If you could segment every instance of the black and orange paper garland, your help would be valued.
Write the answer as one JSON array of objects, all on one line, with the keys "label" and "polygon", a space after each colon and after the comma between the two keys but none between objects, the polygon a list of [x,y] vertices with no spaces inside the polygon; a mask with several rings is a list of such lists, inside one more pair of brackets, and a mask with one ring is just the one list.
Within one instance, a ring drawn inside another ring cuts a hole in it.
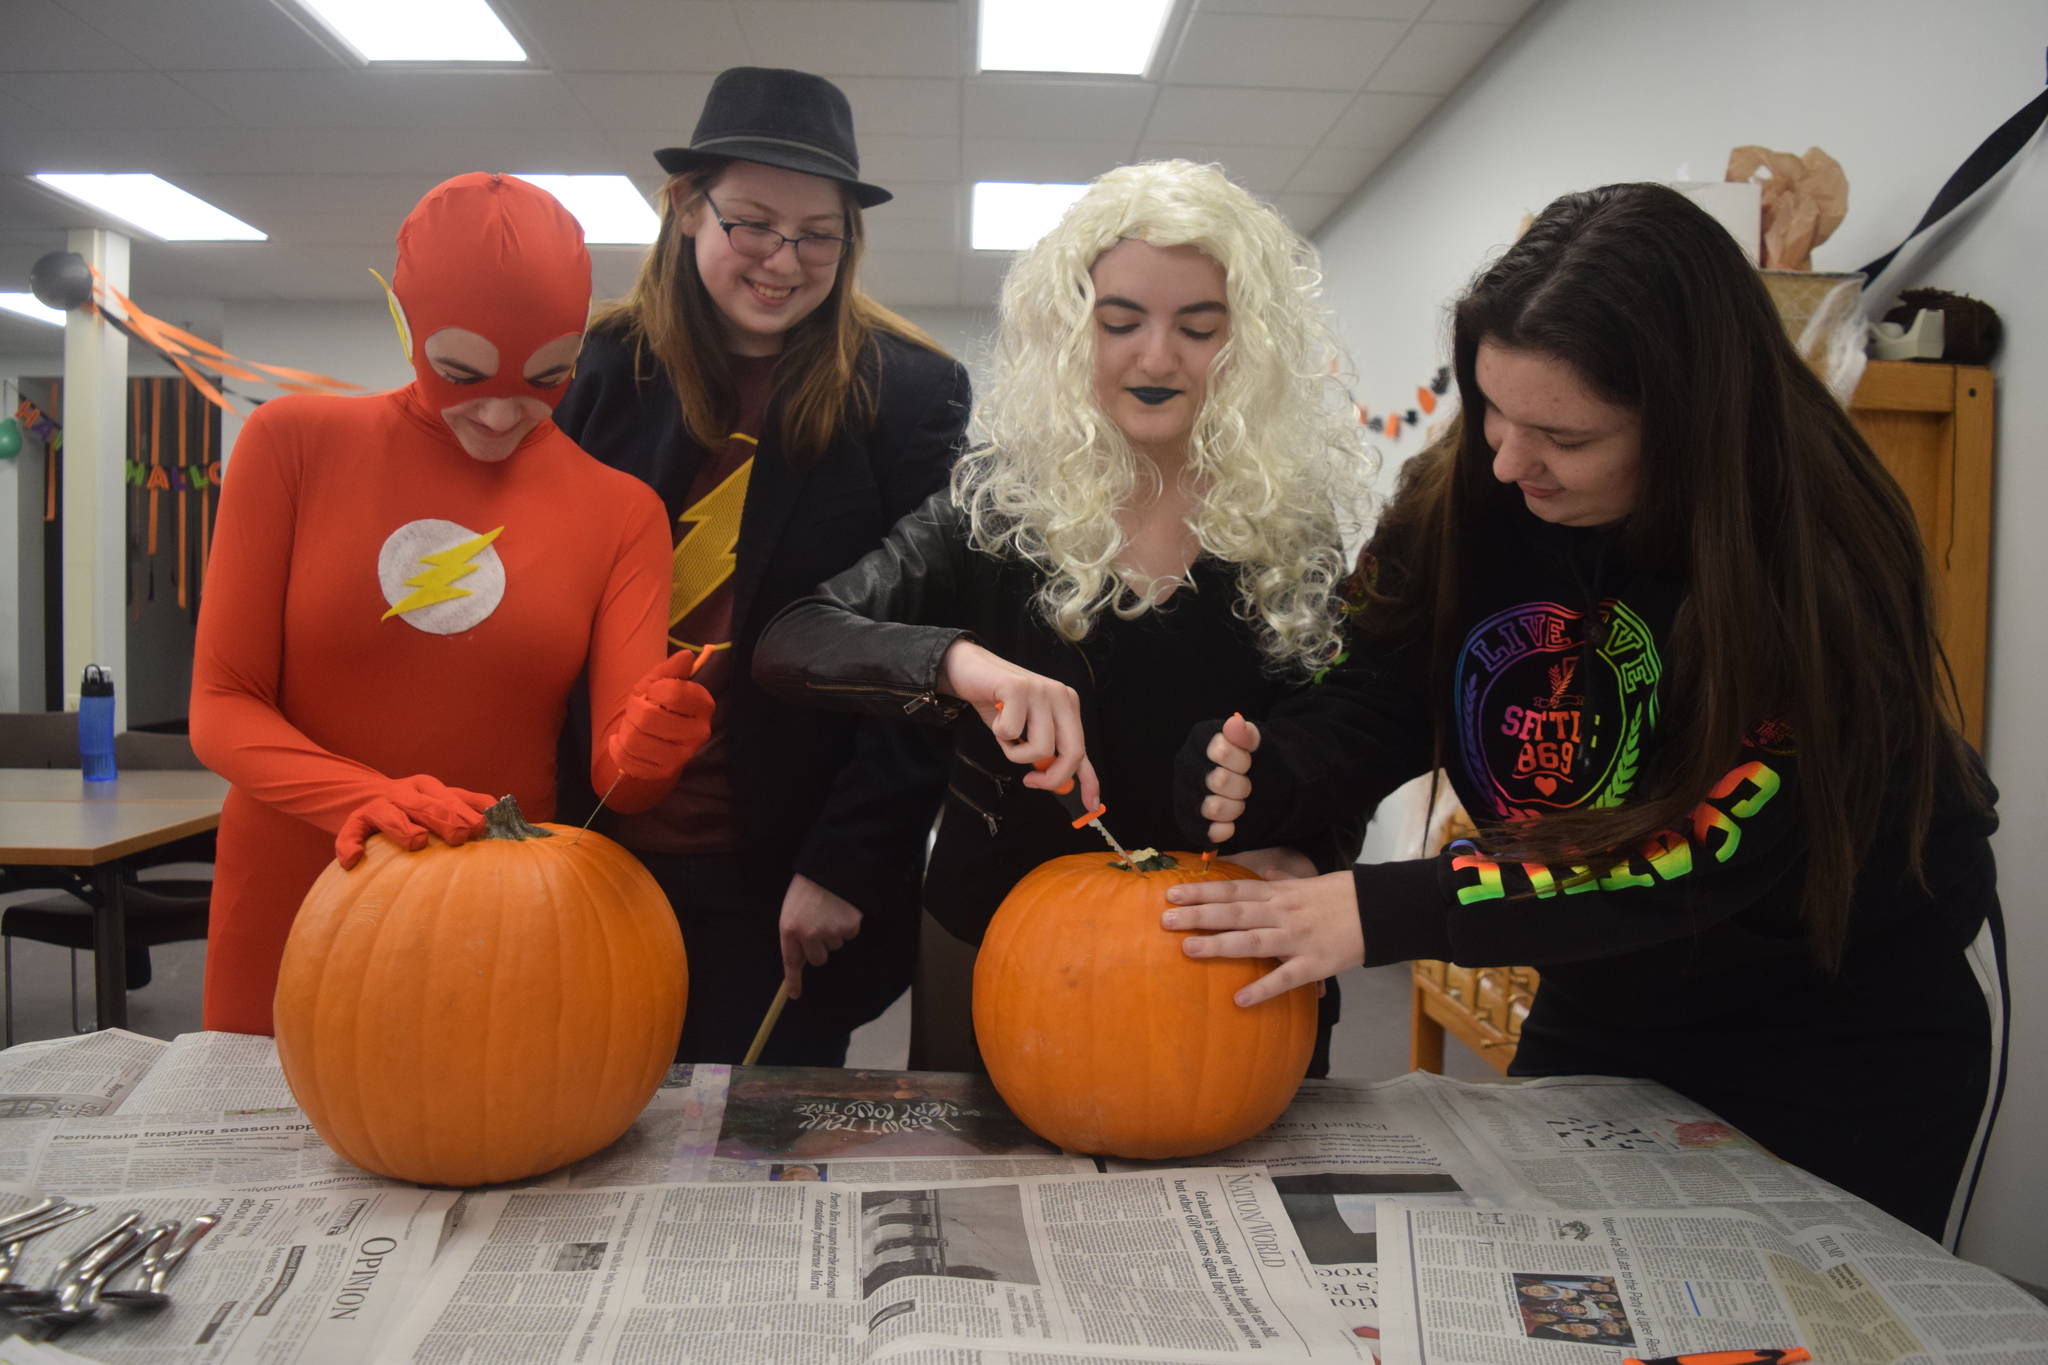
[{"label": "black and orange paper garland", "polygon": [[1358,423],[1374,433],[1396,438],[1404,426],[1415,427],[1421,424],[1422,418],[1435,412],[1439,398],[1447,393],[1451,379],[1449,366],[1440,366],[1427,384],[1415,387],[1415,405],[1402,409],[1376,413],[1354,399],[1354,409]]}]

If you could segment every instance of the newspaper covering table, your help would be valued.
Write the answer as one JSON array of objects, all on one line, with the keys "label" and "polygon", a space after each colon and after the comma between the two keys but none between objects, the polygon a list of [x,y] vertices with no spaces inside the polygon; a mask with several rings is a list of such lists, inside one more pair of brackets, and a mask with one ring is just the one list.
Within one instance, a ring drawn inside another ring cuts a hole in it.
[{"label": "newspaper covering table", "polygon": [[1308,1081],[1283,1117],[1249,1142],[1185,1163],[1100,1162],[1051,1147],[1024,1128],[981,1076],[679,1065],[622,1140],[587,1160],[513,1188],[431,1190],[362,1173],[334,1156],[292,1104],[269,1039],[193,1033],[169,1043],[111,1031],[0,1053],[0,1216],[48,1194],[96,1203],[96,1214],[29,1243],[16,1279],[41,1284],[64,1254],[131,1207],[151,1221],[210,1212],[224,1219],[172,1284],[172,1305],[152,1315],[109,1308],[48,1344],[6,1340],[0,1365],[59,1362],[667,1362],[964,1365],[1164,1361],[1565,1362],[1748,1346],[1806,1345],[1824,1365],[2048,1362],[2048,1311],[1995,1273],[1962,1262],[1882,1212],[1772,1157],[1714,1116],[1658,1085],[1600,1077],[1475,1086],[1417,1072],[1385,1082]]}]

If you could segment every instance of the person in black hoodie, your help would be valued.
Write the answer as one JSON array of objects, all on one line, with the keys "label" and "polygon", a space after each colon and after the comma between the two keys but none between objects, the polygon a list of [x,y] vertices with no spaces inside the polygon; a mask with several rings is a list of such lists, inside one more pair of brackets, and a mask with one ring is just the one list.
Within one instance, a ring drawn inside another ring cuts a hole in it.
[{"label": "person in black hoodie", "polygon": [[[849,102],[836,85],[806,72],[741,66],[715,79],[690,144],[655,153],[666,172],[659,233],[630,295],[597,315],[555,422],[594,457],[651,483],[666,504],[673,541],[670,647],[712,651],[696,677],[718,700],[711,737],[668,799],[644,815],[605,814],[599,827],[640,856],[676,907],[693,967],[680,1059],[738,1062],[782,979],[792,999],[759,1060],[780,1065],[839,1065],[853,1029],[879,1015],[907,986],[917,930],[917,887],[943,778],[942,749],[915,730],[785,705],[754,688],[748,672],[755,641],[776,610],[869,551],[899,518],[944,484],[969,414],[968,376],[924,334],[858,288],[864,210],[889,200],[889,191],[860,180]],[[579,820],[604,793],[564,790],[565,818]]]},{"label": "person in black hoodie", "polygon": [[1995,791],[1953,725],[1922,550],[1907,500],[1790,343],[1760,282],[1729,235],[1674,190],[1620,184],[1560,198],[1471,287],[1454,309],[1454,362],[1464,415],[1450,436],[1411,462],[1362,562],[1353,649],[1325,687],[1257,718],[1201,725],[1182,754],[1182,821],[1210,838],[1264,844],[1377,800],[1412,775],[1442,766],[1479,833],[1436,854],[1297,881],[1174,889],[1166,926],[1214,931],[1185,941],[1191,956],[1275,956],[1283,965],[1240,995],[1242,1004],[1345,968],[1433,956],[1469,965],[1534,964],[1543,974],[1511,1074],[1598,1073],[1656,1078],[1732,1122],[1759,1143],[1938,1237],[1954,1232],[1995,1103],[1993,1010],[1970,950],[1999,913],[1990,850]]},{"label": "person in black hoodie", "polygon": [[[1337,347],[1318,311],[1313,250],[1276,215],[1213,167],[1171,160],[1123,167],[1102,176],[1005,278],[990,391],[975,417],[985,443],[961,458],[950,487],[897,526],[879,549],[771,622],[753,659],[757,682],[784,698],[952,724],[949,788],[924,890],[928,914],[913,1002],[913,1066],[979,1070],[968,1010],[973,952],[1003,896],[1033,867],[1060,854],[1107,849],[1093,829],[1075,829],[1046,789],[1077,775],[1087,805],[1108,801],[1107,823],[1128,847],[1175,845],[1172,775],[1181,740],[1214,707],[1262,711],[1301,689],[1338,651],[1342,618],[1334,591],[1348,569],[1342,530],[1361,510],[1373,461],[1329,365]],[[1330,830],[1302,829],[1293,851],[1239,859],[1265,870],[1338,862]]]}]

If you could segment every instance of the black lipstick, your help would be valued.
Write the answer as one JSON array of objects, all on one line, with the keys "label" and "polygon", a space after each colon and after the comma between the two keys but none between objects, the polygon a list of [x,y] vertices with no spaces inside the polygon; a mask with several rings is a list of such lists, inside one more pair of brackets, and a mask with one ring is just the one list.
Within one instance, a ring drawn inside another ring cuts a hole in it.
[{"label": "black lipstick", "polygon": [[1147,386],[1126,388],[1128,392],[1146,404],[1156,406],[1162,404],[1179,395],[1182,391],[1174,388]]}]

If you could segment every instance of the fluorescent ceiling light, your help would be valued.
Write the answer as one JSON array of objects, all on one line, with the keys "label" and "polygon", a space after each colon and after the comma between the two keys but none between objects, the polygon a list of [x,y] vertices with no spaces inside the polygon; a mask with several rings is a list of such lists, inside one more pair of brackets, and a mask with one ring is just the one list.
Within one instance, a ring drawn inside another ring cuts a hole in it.
[{"label": "fluorescent ceiling light", "polygon": [[659,220],[648,202],[627,176],[612,174],[588,174],[582,175],[517,173],[518,178],[532,183],[554,195],[582,225],[587,244],[651,244],[658,234]]},{"label": "fluorescent ceiling light", "polygon": [[63,311],[43,305],[32,293],[20,292],[0,292],[0,308],[33,320],[59,326],[65,325],[66,317]]},{"label": "fluorescent ceiling light", "polygon": [[85,174],[39,173],[34,178],[42,184],[121,219],[161,239],[175,241],[268,240],[264,232],[152,174]]},{"label": "fluorescent ceiling light", "polygon": [[978,182],[973,186],[971,244],[974,250],[1016,251],[1029,248],[1058,222],[1065,210],[1089,188],[1084,184],[1045,184],[1002,182]]},{"label": "fluorescent ceiling light", "polygon": [[484,0],[298,0],[299,4],[365,61],[517,63],[526,61],[527,53]]},{"label": "fluorescent ceiling light", "polygon": [[981,0],[978,63],[981,70],[1084,72],[1141,75],[1148,69],[1174,0]]}]

